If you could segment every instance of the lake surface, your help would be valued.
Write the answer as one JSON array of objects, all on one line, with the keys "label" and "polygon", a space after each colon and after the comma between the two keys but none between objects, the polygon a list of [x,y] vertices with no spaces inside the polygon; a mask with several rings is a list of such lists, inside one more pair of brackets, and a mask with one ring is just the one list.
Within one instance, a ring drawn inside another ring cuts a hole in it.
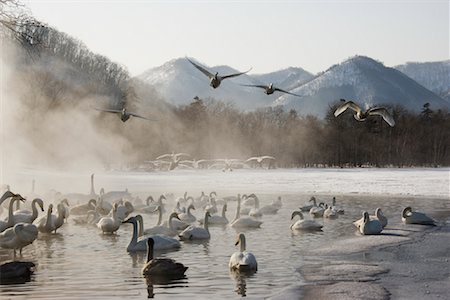
[{"label": "lake surface", "polygon": [[[189,267],[186,273],[186,278],[168,283],[151,282],[142,277],[141,269],[146,260],[146,253],[128,254],[126,248],[131,238],[132,224],[123,224],[115,236],[103,235],[97,227],[88,225],[82,226],[74,223],[70,216],[68,223],[58,230],[58,234],[42,235],[30,246],[24,248],[22,260],[31,260],[38,265],[30,283],[0,286],[0,299],[65,299],[86,298],[107,299],[116,298],[143,299],[149,296],[161,299],[176,298],[239,298],[244,294],[250,298],[260,299],[277,293],[290,286],[301,284],[303,280],[298,270],[312,257],[303,254],[307,251],[356,234],[352,222],[360,217],[363,209],[373,213],[376,207],[381,207],[392,225],[400,222],[401,209],[409,205],[417,210],[426,212],[440,221],[441,212],[450,210],[450,201],[447,197],[394,196],[381,193],[370,195],[344,195],[341,188],[336,188],[336,197],[339,205],[345,208],[345,214],[334,220],[317,220],[325,225],[322,232],[295,234],[289,229],[291,212],[306,204],[312,194],[291,189],[287,191],[282,188],[297,182],[287,182],[285,171],[260,171],[260,175],[250,176],[251,182],[241,182],[241,186],[232,186],[229,193],[223,184],[223,173],[207,173],[207,185],[195,180],[192,189],[196,191],[200,189],[209,192],[214,189],[220,190],[219,197],[236,195],[236,188],[242,189],[241,193],[255,192],[259,197],[262,206],[268,204],[278,196],[282,196],[283,206],[276,215],[264,215],[261,219],[263,223],[260,229],[241,230],[246,234],[248,250],[256,256],[258,263],[258,272],[250,277],[235,278],[228,270],[229,257],[239,248],[234,246],[238,231],[228,226],[220,227],[210,227],[211,238],[208,242],[198,243],[182,242],[181,248],[176,251],[157,253],[159,257],[170,257]],[[147,191],[142,183],[158,178],[158,174],[111,174],[114,180],[108,179],[109,187],[118,186],[117,181],[129,186],[130,192],[136,191],[142,198],[147,194],[155,194],[155,190],[175,193],[176,197],[181,196],[179,184],[170,185],[171,175],[174,183],[178,183],[184,172],[171,174],[165,173],[161,175],[170,180],[162,187],[156,187],[149,183]],[[400,195],[407,191],[411,183],[401,174],[386,178],[391,180],[388,184],[397,186]],[[370,174],[357,172],[353,177],[361,177],[361,182],[372,181],[374,185],[383,186],[383,182],[368,178]],[[156,215],[143,215],[145,228],[155,226],[157,219]],[[227,216],[231,221],[235,216],[236,202],[229,201]],[[0,263],[9,260],[13,257],[10,251],[0,249]],[[319,202],[331,203],[331,195],[315,195]],[[323,171],[322,180],[331,182],[337,176]],[[167,207],[169,212],[175,203],[168,200]],[[437,182],[435,193],[444,193]],[[324,186],[318,175],[316,180],[319,187]],[[197,218],[203,217],[203,213],[195,211]],[[85,179],[77,178],[76,186]],[[238,177],[247,178],[242,172]],[[195,197],[200,194],[189,193]]]}]

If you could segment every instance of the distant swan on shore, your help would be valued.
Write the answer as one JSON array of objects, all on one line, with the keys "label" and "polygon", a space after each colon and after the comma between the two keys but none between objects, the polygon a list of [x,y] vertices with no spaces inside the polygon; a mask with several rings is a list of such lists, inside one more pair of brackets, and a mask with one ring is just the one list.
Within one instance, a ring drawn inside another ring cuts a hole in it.
[{"label": "distant swan on shore", "polygon": [[[387,218],[385,217],[380,207],[375,210],[375,215],[370,215],[370,220],[379,220],[383,228],[386,227],[386,226],[388,222]],[[361,225],[362,225],[364,221],[364,217],[363,217],[358,220],[353,222],[353,225],[359,229]]]},{"label": "distant swan on shore", "polygon": [[360,225],[359,230],[361,234],[366,235],[375,235],[380,234],[383,228],[380,221],[376,219],[374,220],[370,220],[369,214],[366,210],[363,213],[363,223]]}]

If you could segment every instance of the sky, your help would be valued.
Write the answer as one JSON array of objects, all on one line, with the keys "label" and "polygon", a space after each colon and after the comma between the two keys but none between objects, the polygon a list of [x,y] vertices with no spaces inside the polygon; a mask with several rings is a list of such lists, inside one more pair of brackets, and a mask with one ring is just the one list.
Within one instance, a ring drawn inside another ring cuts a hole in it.
[{"label": "sky", "polygon": [[208,66],[227,65],[242,71],[252,68],[254,74],[271,72],[292,66],[302,68],[312,73],[320,72],[355,55],[366,55],[382,62],[387,66],[393,66],[407,62],[439,61],[449,59],[449,0],[411,1],[398,0],[384,1],[335,1],[213,1],[143,1],[109,1],[29,0],[23,2],[36,18],[84,42],[91,50],[127,67],[133,76],[138,75],[150,68],[159,66],[172,59],[186,56],[193,57]]}]

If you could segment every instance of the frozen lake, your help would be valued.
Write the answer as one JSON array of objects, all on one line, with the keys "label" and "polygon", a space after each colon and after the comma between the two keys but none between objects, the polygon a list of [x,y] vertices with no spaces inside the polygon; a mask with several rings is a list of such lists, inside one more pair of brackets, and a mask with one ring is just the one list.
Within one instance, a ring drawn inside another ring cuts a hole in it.
[{"label": "frozen lake", "polygon": [[[104,299],[119,298],[140,299],[145,298],[150,294],[158,299],[179,298],[239,298],[243,292],[250,298],[260,299],[277,293],[290,286],[301,284],[303,279],[298,270],[311,258],[311,250],[325,246],[336,241],[357,236],[351,222],[360,217],[362,210],[374,211],[376,207],[382,207],[391,224],[399,225],[401,209],[409,205],[420,211],[424,211],[441,222],[445,222],[442,212],[450,210],[449,189],[449,169],[301,169],[291,170],[279,169],[275,170],[240,170],[224,173],[220,171],[184,171],[147,173],[97,172],[95,176],[96,191],[103,187],[107,190],[122,190],[127,188],[132,194],[157,196],[161,193],[173,193],[177,198],[186,191],[196,198],[202,191],[209,192],[215,189],[220,197],[253,192],[259,196],[262,205],[268,204],[278,196],[283,198],[283,206],[276,215],[266,215],[261,218],[263,223],[260,229],[245,230],[248,250],[254,253],[258,261],[258,272],[249,278],[235,278],[228,271],[229,256],[238,249],[234,245],[237,231],[229,226],[219,227],[210,227],[211,239],[203,243],[183,243],[178,251],[159,253],[160,256],[173,258],[189,267],[185,279],[165,284],[147,282],[141,275],[141,270],[146,258],[145,253],[134,255],[128,254],[126,248],[131,238],[131,224],[124,224],[115,236],[102,235],[97,227],[76,225],[71,220],[60,229],[56,235],[40,235],[34,243],[24,249],[23,259],[37,263],[37,270],[30,283],[0,286],[0,299],[62,299],[89,298]],[[89,174],[47,172],[32,170],[25,170],[18,173],[5,176],[13,191],[25,194],[30,190],[32,178],[36,179],[36,193],[42,193],[51,188],[65,192],[89,192]],[[336,220],[318,220],[324,224],[323,232],[316,233],[294,234],[289,228],[291,212],[304,204],[314,194],[320,201],[331,203],[331,195],[336,196],[339,205],[345,207],[345,213]],[[144,215],[145,227],[155,226],[156,215]],[[227,214],[229,221],[234,218],[236,203],[232,201],[229,205]],[[12,259],[10,251],[0,250],[0,262]],[[194,211],[197,218],[204,216],[200,211]],[[174,203],[168,202],[169,212]]]}]

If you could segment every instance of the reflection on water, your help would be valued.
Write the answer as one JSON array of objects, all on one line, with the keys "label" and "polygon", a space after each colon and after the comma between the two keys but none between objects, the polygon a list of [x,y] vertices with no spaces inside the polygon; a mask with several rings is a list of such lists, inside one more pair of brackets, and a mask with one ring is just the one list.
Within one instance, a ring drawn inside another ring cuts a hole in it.
[{"label": "reflection on water", "polygon": [[229,273],[231,278],[235,281],[236,285],[235,292],[243,297],[246,297],[247,285],[247,278],[249,278],[255,275],[255,271],[243,272],[236,271],[234,270],[230,270]]},{"label": "reflection on water", "polygon": [[[314,219],[324,225],[321,232],[292,232],[290,228],[292,212],[307,203],[311,195],[283,195],[283,206],[276,215],[263,215],[261,228],[244,230],[249,248],[258,261],[258,273],[252,276],[234,276],[229,273],[228,264],[230,257],[236,250],[235,244],[237,233],[241,231],[227,226],[210,226],[211,240],[196,242],[182,242],[181,248],[174,251],[155,251],[155,256],[171,258],[189,267],[183,279],[164,282],[158,281],[154,278],[150,280],[142,278],[141,271],[146,261],[146,252],[128,254],[126,248],[131,239],[132,231],[131,226],[122,226],[115,235],[103,235],[96,226],[88,225],[77,225],[71,219],[59,229],[57,234],[40,235],[34,243],[23,250],[23,256],[19,259],[32,261],[37,265],[35,273],[27,284],[0,285],[0,299],[54,299],[95,298],[110,299],[114,298],[141,299],[145,297],[153,297],[161,299],[177,298],[194,299],[211,297],[220,298],[244,296],[262,298],[278,292],[290,285],[301,284],[302,279],[298,271],[306,261],[314,258],[305,255],[306,251],[331,243],[336,240],[355,236],[355,229],[351,222],[360,218],[363,210],[373,213],[377,207],[381,207],[389,220],[388,227],[401,223],[401,211],[403,207],[410,206],[419,211],[424,211],[442,222],[449,218],[448,214],[441,212],[450,208],[448,200],[440,200],[413,198],[345,196],[336,195],[339,205],[345,209],[345,214],[334,220]],[[262,206],[268,204],[280,194],[275,193],[258,195]],[[12,252],[4,249],[0,249],[0,263],[12,260]],[[237,202],[229,201],[227,217],[230,221],[234,217]],[[147,224],[156,224],[157,216],[146,214]],[[316,195],[319,202],[331,203],[331,197]],[[173,203],[168,203],[167,211],[171,211]],[[305,213],[305,219],[310,218],[309,214]],[[200,216],[202,212],[193,212]]]},{"label": "reflection on water", "polygon": [[169,289],[187,287],[187,282],[188,284],[187,278],[184,274],[183,276],[176,278],[172,277],[172,278],[163,277],[159,276],[147,276],[145,277],[145,281],[147,285],[147,290],[148,298],[154,298],[155,296],[155,287],[161,289]]}]

